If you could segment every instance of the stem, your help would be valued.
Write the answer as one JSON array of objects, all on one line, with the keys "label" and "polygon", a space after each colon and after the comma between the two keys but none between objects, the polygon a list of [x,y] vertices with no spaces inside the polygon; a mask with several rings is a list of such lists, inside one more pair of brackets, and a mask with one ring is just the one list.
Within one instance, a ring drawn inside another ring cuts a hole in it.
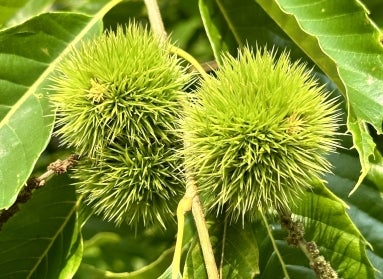
[{"label": "stem", "polygon": [[[201,203],[197,191],[197,187],[194,180],[186,170],[186,192],[184,197],[180,202],[180,209],[176,211],[179,218],[182,214],[181,220],[185,219],[182,213],[182,210],[184,214],[188,204],[190,200],[192,204],[191,208],[196,225],[202,251],[208,276],[209,279],[219,279],[218,272],[210,239]],[[167,36],[158,6],[157,0],[145,0],[145,4],[148,12],[149,19],[153,32],[159,36],[164,41],[166,40]],[[196,60],[188,53],[178,48],[175,47],[171,49],[188,61],[206,78],[207,74]],[[184,228],[179,225],[178,228],[181,230],[177,238],[177,242],[182,244],[182,238],[180,237],[183,233]],[[176,261],[178,261],[179,256],[175,250],[175,255]],[[175,264],[179,267],[179,263]],[[178,243],[177,249],[180,245]]]},{"label": "stem", "polygon": [[78,160],[78,155],[70,155],[67,159],[63,160],[57,160],[49,165],[46,172],[36,178],[30,178],[27,182],[26,186],[20,192],[14,204],[9,208],[5,210],[1,211],[0,218],[0,230],[5,223],[17,212],[19,211],[19,204],[27,202],[32,196],[32,192],[36,189],[44,186],[47,180],[51,178],[54,174],[58,175],[64,173],[69,169],[75,166]]},{"label": "stem", "polygon": [[173,46],[172,46],[170,50],[172,52],[180,57],[181,57],[187,61],[201,74],[204,79],[207,79],[209,76],[199,62],[191,55],[187,52],[177,47]]},{"label": "stem", "polygon": [[161,15],[158,4],[156,0],[144,0],[147,10],[150,23],[152,29],[154,33],[154,34],[158,35],[161,39],[161,40],[165,41],[167,37],[167,34],[165,30]]},{"label": "stem", "polygon": [[[215,261],[214,254],[210,240],[208,231],[207,229],[203,211],[200,201],[199,196],[196,194],[193,199],[192,207],[192,211],[195,221],[198,233],[203,255],[208,276],[209,279],[219,279],[219,276],[216,263]],[[193,187],[195,192],[198,190],[193,182]]]},{"label": "stem", "polygon": [[192,209],[192,201],[193,197],[189,197],[185,194],[184,198],[179,202],[177,209],[177,220],[178,224],[177,233],[177,237],[175,249],[172,264],[173,268],[172,275],[172,279],[177,279],[179,274],[181,273],[180,270],[180,266],[182,250],[182,246],[184,230],[185,217],[184,214]]},{"label": "stem", "polygon": [[[146,6],[151,27],[154,33],[155,34],[160,37],[162,41],[166,40],[167,36],[158,5],[157,0],[144,0]],[[208,75],[205,70],[194,57],[185,51],[177,47],[172,46],[170,51],[183,58],[191,64],[205,79]]]},{"label": "stem", "polygon": [[180,271],[180,263],[184,223],[184,213],[191,210],[194,218],[199,238],[199,240],[202,251],[206,269],[209,279],[219,279],[218,269],[215,261],[214,254],[211,243],[202,207],[197,191],[196,183],[195,182],[188,172],[186,172],[186,191],[184,197],[180,202],[177,209],[178,227],[178,232],[175,253],[173,259],[173,268],[172,279],[176,279]]},{"label": "stem", "polygon": [[275,240],[273,236],[272,232],[265,216],[263,212],[260,209],[260,214],[264,223],[271,241],[275,252],[281,264],[284,275],[286,279],[290,279],[288,272],[286,268],[286,264],[285,264],[283,259],[280,253]]},{"label": "stem", "polygon": [[297,221],[293,221],[291,217],[291,210],[284,209],[279,212],[281,220],[282,227],[286,229],[289,234],[286,240],[288,244],[295,247],[299,247],[308,259],[311,267],[316,274],[318,278],[323,279],[337,279],[339,278],[337,273],[332,267],[330,263],[326,261],[324,257],[320,253],[319,249],[314,241],[307,242],[304,238],[304,229],[302,223]]}]

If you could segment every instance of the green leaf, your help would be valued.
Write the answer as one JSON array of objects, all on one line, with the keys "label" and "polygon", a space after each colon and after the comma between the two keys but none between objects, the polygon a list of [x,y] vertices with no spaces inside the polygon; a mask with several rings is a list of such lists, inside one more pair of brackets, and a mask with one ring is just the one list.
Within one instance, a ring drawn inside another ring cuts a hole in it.
[{"label": "green leaf", "polygon": [[32,278],[47,279],[58,278],[62,279],[67,278],[72,278],[80,263],[82,251],[82,241],[80,233],[76,210],[78,205],[76,199],[75,190],[73,186],[69,186],[65,184],[57,184],[53,180],[42,188],[35,191],[28,202],[20,206],[20,211],[5,223],[0,234],[0,278],[8,279],[9,278],[19,279]]},{"label": "green leaf", "polygon": [[[305,239],[308,241],[316,241],[321,253],[342,278],[374,279],[374,269],[366,255],[366,242],[349,218],[345,212],[344,206],[332,198],[333,195],[324,188],[318,188],[313,192],[306,196],[294,209],[294,213],[298,215],[305,225]],[[309,267],[309,261],[300,249],[288,246],[285,240],[286,232],[280,228],[280,224],[276,223],[272,223],[273,235],[276,240],[279,252],[282,256],[284,263],[280,262],[265,229],[258,223],[255,228],[259,245],[260,257],[260,268],[261,272],[259,278],[263,279],[274,278],[285,278],[281,266],[283,264],[291,278],[315,278],[315,274]],[[378,256],[373,259],[378,263],[382,263],[382,259]],[[338,183],[337,188],[340,188]]]},{"label": "green leaf", "polygon": [[3,0],[0,4],[0,26],[4,25],[7,27],[13,26],[19,24],[24,21],[38,14],[49,11],[55,1],[56,0],[20,0],[16,1],[12,0]]},{"label": "green leaf", "polygon": [[[359,177],[358,172],[360,167],[358,158],[342,152],[329,157],[334,167],[334,174],[330,174],[325,177],[329,184],[329,188],[335,192],[335,194],[322,185],[319,184],[296,204],[292,210],[305,222],[305,239],[309,241],[314,240],[318,245],[321,252],[343,278],[355,278],[362,279],[383,278],[382,273],[375,272],[370,260],[379,269],[383,264],[383,219],[381,215],[383,208],[383,201],[378,191],[364,182],[363,187],[349,198],[348,193]],[[282,230],[279,223],[273,222],[271,226],[279,251],[283,258],[284,266],[287,270],[290,278],[315,278],[314,272],[309,268],[308,260],[299,248],[289,247],[284,239],[287,235],[286,231]],[[254,226],[258,242],[260,257],[260,278],[284,278],[280,262],[264,227],[257,222]],[[368,250],[370,243],[373,247],[373,251]],[[359,228],[363,235],[359,232]]]},{"label": "green leaf", "polygon": [[[314,271],[308,267],[308,260],[299,249],[290,247],[283,238],[286,236],[278,224],[272,224],[274,237],[279,238],[276,242],[279,250],[284,260],[284,264],[290,278],[291,279],[299,278],[300,279],[309,279],[316,278]],[[260,248],[260,258],[264,261],[261,266],[261,275],[256,279],[267,279],[272,278],[279,279],[286,278],[283,273],[280,262],[265,231],[262,234],[262,227],[257,228],[257,232],[264,237],[260,239],[262,245]]]},{"label": "green leaf", "polygon": [[37,159],[48,143],[51,134],[53,119],[47,96],[48,77],[53,71],[58,62],[74,45],[87,36],[93,36],[100,33],[102,29],[101,17],[119,1],[115,0],[109,3],[93,18],[78,14],[66,13],[55,13],[43,14],[32,19],[19,26],[0,32],[0,62],[2,66],[0,70],[0,200],[0,209],[7,208],[14,202],[19,191],[30,175]]},{"label": "green leaf", "polygon": [[371,184],[376,186],[382,193],[383,191],[383,155],[378,152],[376,152],[374,157],[375,157],[372,163],[371,164],[371,168],[369,173],[367,177],[366,178]]},{"label": "green leaf", "polygon": [[[174,248],[172,246],[176,232],[176,226],[172,227],[168,227],[166,231],[160,226],[141,228],[127,226],[126,224],[116,228],[112,223],[103,220],[93,215],[85,224],[82,230],[84,237],[84,252],[81,265],[74,278],[78,279],[119,278],[136,278],[145,279],[158,278],[171,265],[174,252]],[[185,242],[188,243],[188,240],[194,232],[191,229],[190,221],[186,221]]]},{"label": "green leaf", "polygon": [[[227,279],[232,278],[254,278],[255,275],[259,274],[259,259],[257,242],[253,228],[249,226],[243,228],[243,223],[233,224],[225,226],[224,222],[216,222],[209,230],[211,240],[215,254],[216,262],[219,267],[222,271],[223,278]],[[195,278],[202,279],[207,277],[205,265],[199,241],[193,241],[187,255],[184,270],[184,274],[183,278]]]},{"label": "green leaf", "polygon": [[238,37],[239,42],[236,41],[235,32],[232,30],[230,30],[230,24],[227,20],[224,15],[219,9],[218,3],[214,1],[199,0],[199,7],[201,15],[205,28],[208,37],[211,44],[214,55],[217,61],[220,61],[220,53],[223,51],[235,52],[238,45],[241,41]]},{"label": "green leaf", "polygon": [[333,198],[331,192],[324,186],[317,184],[312,192],[308,192],[296,205],[293,210],[294,213],[302,217],[303,222],[305,226],[305,237],[307,241],[314,240],[319,247],[321,252],[342,278],[374,278],[374,269],[368,259],[366,252],[366,242],[359,231],[353,223],[346,213],[344,205]]},{"label": "green leaf", "polygon": [[366,239],[372,247],[372,250],[368,250],[368,255],[371,261],[379,271],[375,273],[376,278],[383,279],[383,217],[381,213],[383,212],[383,199],[379,190],[375,187],[374,183],[380,180],[375,177],[371,180],[365,180],[359,190],[350,197],[349,192],[354,186],[358,178],[358,170],[360,167],[358,158],[342,153],[331,157],[335,167],[334,174],[326,177],[329,183],[329,188],[349,205],[349,214],[351,218]]},{"label": "green leaf", "polygon": [[76,213],[76,225],[73,234],[70,246],[70,251],[67,256],[65,265],[64,266],[60,271],[59,275],[58,276],[59,279],[71,279],[77,271],[81,263],[83,254],[83,243],[81,235],[81,224],[77,211]]},{"label": "green leaf", "polygon": [[292,1],[286,0],[256,0],[262,7],[290,37],[338,86],[347,97],[349,112],[348,127],[354,137],[354,144],[359,153],[362,167],[362,172],[357,186],[367,174],[370,168],[370,159],[374,154],[375,144],[368,132],[367,123],[371,124],[380,135],[382,133],[383,103],[381,97],[383,93],[383,48],[380,42],[380,32],[367,16],[367,12],[361,2],[348,0],[336,1],[329,0],[321,1],[312,1],[309,6],[305,0],[296,0]]},{"label": "green leaf", "polygon": [[[172,267],[173,266],[169,266],[169,268],[159,277],[157,278],[160,279],[171,279],[172,277],[173,272]],[[176,275],[179,277],[177,278],[182,278],[181,274]]]},{"label": "green leaf", "polygon": [[195,236],[196,238],[192,243],[186,257],[186,259],[183,272],[183,278],[186,279],[195,279],[193,278],[208,279],[207,274],[205,266],[201,248],[198,240],[198,236]]},{"label": "green leaf", "polygon": [[204,26],[214,53],[216,60],[220,61],[222,52],[228,51],[235,56],[238,47],[242,47],[247,44],[254,46],[259,45],[275,45],[282,48],[291,47],[290,40],[283,32],[258,5],[254,0],[230,1],[232,0],[218,1],[199,0],[199,7]]},{"label": "green leaf", "polygon": [[5,26],[6,22],[14,16],[17,12],[19,10],[26,4],[28,0],[13,1],[11,0],[5,0],[0,3],[0,27],[1,27]]}]

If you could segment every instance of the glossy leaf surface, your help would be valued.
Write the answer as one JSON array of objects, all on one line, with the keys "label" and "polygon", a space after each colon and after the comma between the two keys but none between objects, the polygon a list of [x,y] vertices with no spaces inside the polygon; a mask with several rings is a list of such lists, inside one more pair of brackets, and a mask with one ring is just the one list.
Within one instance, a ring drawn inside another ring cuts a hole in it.
[{"label": "glossy leaf surface", "polygon": [[78,206],[75,194],[75,190],[73,186],[64,185],[56,185],[53,180],[49,185],[35,191],[31,199],[27,203],[20,205],[20,212],[17,213],[5,224],[0,232],[0,278],[8,279],[9,278],[19,279],[32,278],[46,279],[57,278],[72,278],[78,267],[81,261],[82,251],[82,243],[76,211]]}]

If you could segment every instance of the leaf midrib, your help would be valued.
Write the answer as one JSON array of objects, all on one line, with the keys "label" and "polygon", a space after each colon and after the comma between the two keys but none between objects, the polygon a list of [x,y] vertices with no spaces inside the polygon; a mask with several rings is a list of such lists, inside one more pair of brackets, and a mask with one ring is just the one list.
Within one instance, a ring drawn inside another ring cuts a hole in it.
[{"label": "leaf midrib", "polygon": [[1,120],[0,125],[0,129],[9,122],[11,118],[22,105],[38,88],[47,78],[54,70],[59,61],[69,53],[72,49],[89,31],[110,9],[123,0],[113,0],[103,7],[90,21],[86,26],[68,45],[57,57],[57,58],[52,61],[48,67],[32,85],[26,92],[15,104],[5,117]]}]

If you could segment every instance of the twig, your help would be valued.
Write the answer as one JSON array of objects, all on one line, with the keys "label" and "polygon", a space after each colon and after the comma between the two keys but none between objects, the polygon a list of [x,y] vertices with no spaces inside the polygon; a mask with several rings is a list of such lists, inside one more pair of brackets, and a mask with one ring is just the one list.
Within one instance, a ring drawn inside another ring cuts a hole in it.
[{"label": "twig", "polygon": [[163,41],[167,38],[167,34],[164,27],[160,12],[157,1],[155,0],[144,0],[148,13],[148,15],[151,27],[154,33],[155,34],[159,36]]},{"label": "twig", "polygon": [[[191,208],[196,225],[201,247],[209,279],[219,279],[218,272],[210,239],[201,203],[197,191],[197,187],[195,181],[186,170],[186,192],[184,197],[180,202],[180,209],[185,213],[188,209],[188,202],[192,204]],[[149,19],[153,32],[159,36],[162,40],[166,40],[167,36],[163,23],[159,9],[158,4],[156,0],[145,0],[145,4],[148,12]],[[182,239],[180,236],[184,234],[179,232],[180,233],[178,237],[177,242],[181,241],[182,245]],[[177,261],[179,256],[176,251],[175,257]],[[204,78],[208,75],[202,69],[202,74],[205,74]],[[184,55],[188,53],[179,50]],[[198,65],[196,69],[200,69]]]},{"label": "twig", "polygon": [[185,171],[186,181],[186,191],[184,196],[180,202],[177,210],[178,228],[178,232],[175,253],[173,260],[173,272],[172,279],[177,278],[180,269],[179,264],[181,256],[181,251],[183,234],[184,218],[184,213],[191,210],[194,218],[199,238],[199,240],[205,263],[207,274],[209,279],[219,279],[218,269],[216,264],[212,247],[203,211],[197,191],[196,183],[188,171]]},{"label": "twig", "polygon": [[197,188],[194,180],[189,178],[187,184],[189,184],[188,188],[194,193],[194,196],[192,204],[192,211],[193,215],[196,225],[200,243],[204,259],[208,277],[210,279],[219,279],[218,269],[215,261],[214,254],[211,243],[201,203],[199,197],[197,193]]},{"label": "twig", "polygon": [[286,239],[289,245],[300,248],[309,260],[310,266],[316,274],[319,279],[339,279],[337,272],[333,269],[330,263],[326,261],[324,257],[320,253],[319,249],[314,241],[307,242],[304,238],[304,228],[301,222],[293,221],[291,217],[291,212],[288,210],[283,210],[280,212],[281,223],[282,227],[288,231],[288,235]]},{"label": "twig", "polygon": [[31,197],[34,190],[41,187],[45,185],[46,181],[55,174],[59,175],[65,173],[69,169],[75,166],[79,158],[78,155],[70,155],[67,159],[63,160],[57,160],[49,165],[46,172],[36,178],[32,177],[28,180],[25,186],[19,194],[15,202],[12,206],[7,209],[2,211],[0,215],[0,230],[5,223],[17,212],[19,211],[19,205],[28,201]]}]

